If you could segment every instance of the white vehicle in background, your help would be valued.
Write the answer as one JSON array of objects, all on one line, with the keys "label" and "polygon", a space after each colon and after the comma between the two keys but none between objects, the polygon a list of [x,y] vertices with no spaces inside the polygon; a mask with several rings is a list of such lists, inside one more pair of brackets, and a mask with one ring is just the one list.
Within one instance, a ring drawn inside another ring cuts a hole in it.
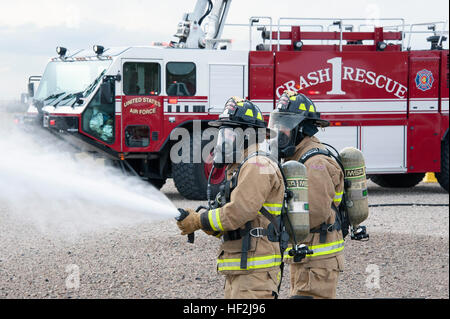
[{"label": "white vehicle in background", "polygon": [[22,93],[20,99],[21,104],[24,108],[17,111],[14,118],[14,122],[18,125],[21,125],[27,130],[31,129],[42,123],[39,120],[39,114],[37,109],[33,100],[35,93],[35,86],[39,84],[42,76],[30,76],[28,79],[27,89],[27,93]]}]

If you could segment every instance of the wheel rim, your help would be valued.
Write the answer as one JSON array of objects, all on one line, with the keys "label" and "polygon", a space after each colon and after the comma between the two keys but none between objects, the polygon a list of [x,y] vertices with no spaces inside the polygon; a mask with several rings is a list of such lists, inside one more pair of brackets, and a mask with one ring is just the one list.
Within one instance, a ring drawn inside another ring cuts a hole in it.
[{"label": "wheel rim", "polygon": [[[211,177],[211,184],[220,184],[225,178],[225,174],[226,168],[224,167],[222,168],[215,168],[213,173]],[[204,171],[206,179],[208,180],[210,174],[213,167],[212,162],[213,164],[213,156],[214,155],[210,154],[204,164]]]}]

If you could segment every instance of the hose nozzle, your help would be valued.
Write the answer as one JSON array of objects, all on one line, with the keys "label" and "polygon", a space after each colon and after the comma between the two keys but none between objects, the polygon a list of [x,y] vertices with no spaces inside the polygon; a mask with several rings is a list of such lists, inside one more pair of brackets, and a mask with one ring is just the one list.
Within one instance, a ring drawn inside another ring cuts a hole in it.
[{"label": "hose nozzle", "polygon": [[[180,208],[178,208],[178,211],[181,213],[176,217],[174,218],[178,221],[181,221],[185,219],[189,214],[190,213],[185,210]],[[191,233],[187,235],[188,237],[188,242],[190,243],[194,243],[195,237],[194,233]]]},{"label": "hose nozzle", "polygon": [[311,251],[306,245],[302,244],[298,245],[296,245],[289,251],[289,255],[293,257],[294,258],[294,262],[299,262],[307,256],[305,255],[310,255],[314,253],[312,249]]}]

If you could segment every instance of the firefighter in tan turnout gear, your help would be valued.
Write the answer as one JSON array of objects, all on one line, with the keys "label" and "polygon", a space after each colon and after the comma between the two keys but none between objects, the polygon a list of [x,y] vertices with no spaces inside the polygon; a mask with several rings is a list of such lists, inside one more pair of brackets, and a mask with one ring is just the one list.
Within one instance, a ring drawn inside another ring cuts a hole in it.
[{"label": "firefighter in tan turnout gear", "polygon": [[260,109],[250,101],[232,97],[226,104],[225,108],[218,121],[210,122],[211,126],[219,127],[217,142],[214,153],[214,167],[221,167],[227,164],[227,180],[214,205],[210,205],[210,209],[201,213],[186,209],[189,215],[177,224],[183,235],[189,234],[199,229],[221,238],[222,242],[217,261],[217,270],[225,276],[225,299],[246,298],[277,298],[280,279],[280,267],[282,260],[279,242],[271,224],[280,215],[284,194],[284,182],[277,162],[263,155],[258,142],[263,142],[268,131]]},{"label": "firefighter in tan turnout gear", "polygon": [[269,128],[277,132],[276,142],[275,147],[278,153],[279,158],[285,161],[293,160],[303,162],[307,170],[310,233],[302,243],[306,245],[314,252],[299,262],[293,262],[293,258],[286,253],[284,255],[286,263],[290,264],[290,275],[291,279],[290,292],[291,298],[335,298],[339,274],[343,270],[344,258],[343,254],[344,242],[340,223],[337,217],[337,209],[342,199],[344,184],[344,177],[342,169],[332,157],[320,154],[308,158],[309,153],[326,149],[314,135],[318,131],[318,127],[328,127],[329,122],[321,119],[312,101],[303,95],[288,91],[285,91],[278,102],[277,107],[270,115]]}]

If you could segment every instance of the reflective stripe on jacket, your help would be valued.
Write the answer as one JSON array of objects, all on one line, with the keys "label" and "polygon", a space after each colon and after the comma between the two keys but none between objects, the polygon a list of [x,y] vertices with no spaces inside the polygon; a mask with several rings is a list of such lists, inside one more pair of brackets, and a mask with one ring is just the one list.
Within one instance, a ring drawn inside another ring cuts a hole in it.
[{"label": "reflective stripe on jacket", "polygon": [[[209,210],[208,212],[208,216],[209,224],[212,230],[217,231],[224,231],[224,227],[223,229],[220,219],[220,210],[218,207],[217,209]],[[263,206],[269,213],[275,216],[281,216],[282,204],[274,203],[264,203]],[[258,211],[258,215],[262,213]]]}]

